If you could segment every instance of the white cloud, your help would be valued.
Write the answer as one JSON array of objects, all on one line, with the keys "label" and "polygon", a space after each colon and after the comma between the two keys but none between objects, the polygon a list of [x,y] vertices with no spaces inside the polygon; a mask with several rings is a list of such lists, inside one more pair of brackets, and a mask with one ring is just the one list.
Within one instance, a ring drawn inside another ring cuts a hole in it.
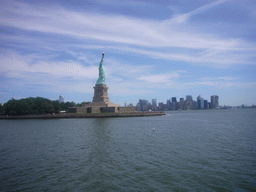
[{"label": "white cloud", "polygon": [[175,15],[172,19],[166,20],[165,19],[164,23],[169,24],[176,24],[176,23],[178,24],[183,23],[188,21],[190,17],[192,17],[194,15],[202,13],[207,10],[218,5],[223,3],[229,0],[218,0],[213,2],[212,2],[198,8],[190,12],[183,14],[179,14]]},{"label": "white cloud", "polygon": [[47,74],[56,77],[60,78],[71,77],[75,79],[77,78],[92,79],[96,79],[98,76],[98,66],[84,66],[78,62],[68,61],[63,62],[59,61],[45,61],[43,60],[35,61],[34,56],[29,55],[23,56],[19,54],[15,53],[9,53],[7,54],[1,54],[0,56],[1,60],[0,65],[1,72],[5,72],[5,76],[13,78],[23,78],[25,77],[30,78],[32,73],[35,74]]},{"label": "white cloud", "polygon": [[214,81],[219,80],[228,81],[232,81],[239,80],[239,78],[235,77],[227,76],[223,76],[225,77],[204,77],[200,79],[203,81]]},{"label": "white cloud", "polygon": [[147,73],[147,74],[151,72],[153,70],[153,66],[147,65],[138,65],[127,62],[127,61],[117,60],[113,58],[109,58],[104,60],[106,72],[106,75],[111,77],[112,79],[112,76],[118,77],[129,78],[129,79],[133,78],[137,78],[139,75]]},{"label": "white cloud", "polygon": [[[97,14],[76,12],[58,7],[48,8],[50,7],[39,7],[28,4],[16,2],[0,8],[6,14],[2,14],[0,19],[3,26],[4,25],[19,28],[23,30],[36,31],[45,34],[56,34],[78,39],[96,49],[100,49],[103,47],[109,47],[113,49],[122,49],[123,53],[134,52],[158,58],[162,58],[170,60],[178,60],[206,65],[215,66],[211,63],[215,63],[227,66],[238,63],[253,63],[250,59],[256,50],[256,46],[242,39],[225,39],[212,34],[200,33],[200,31],[183,30],[187,28],[185,26],[182,31],[179,27],[174,25],[170,26],[165,23],[160,23],[156,21],[118,15],[106,15],[98,13]],[[189,13],[188,15],[198,14],[225,1],[217,1],[201,7]],[[188,16],[182,15],[178,17],[182,20],[186,20]],[[49,48],[55,47],[60,49],[60,45],[56,46],[53,42]],[[173,54],[170,49],[181,49]],[[93,40],[93,45],[87,42],[87,40]],[[76,43],[73,43],[72,46],[80,46]],[[65,45],[68,52],[67,47],[71,45]],[[102,42],[107,43],[103,46]]]},{"label": "white cloud", "polygon": [[138,78],[138,80],[147,81],[145,82],[154,83],[164,83],[166,84],[172,80],[172,79],[180,77],[180,74],[177,72],[168,72],[170,73],[160,74],[152,75],[142,76]]},{"label": "white cloud", "polygon": [[[40,58],[36,55],[21,55],[14,52],[3,54],[1,54],[0,70],[7,82],[10,89],[26,89],[36,91],[41,91],[68,92],[72,92],[93,93],[93,87],[98,77],[98,61],[96,65],[85,66],[78,62],[70,61],[46,61],[42,58]],[[183,71],[171,72],[163,74],[156,74],[152,75],[153,70],[153,66],[141,65],[143,66],[134,66],[126,62],[116,60],[112,58],[104,60],[108,84],[111,88],[110,93],[116,94],[115,93],[127,95],[147,93],[143,88],[148,88],[152,89],[160,87],[152,84],[153,83],[162,83],[166,86],[170,85],[172,79],[178,78]],[[143,74],[148,74],[148,76],[143,76]],[[141,82],[136,81],[140,78]]]}]

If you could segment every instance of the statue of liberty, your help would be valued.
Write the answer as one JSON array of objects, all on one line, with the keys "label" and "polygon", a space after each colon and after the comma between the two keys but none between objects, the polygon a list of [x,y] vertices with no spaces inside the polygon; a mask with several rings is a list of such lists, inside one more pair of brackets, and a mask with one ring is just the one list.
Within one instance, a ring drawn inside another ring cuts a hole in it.
[{"label": "statue of liberty", "polygon": [[99,67],[99,77],[96,83],[97,84],[105,84],[105,70],[103,64],[104,52],[102,53],[102,57]]}]

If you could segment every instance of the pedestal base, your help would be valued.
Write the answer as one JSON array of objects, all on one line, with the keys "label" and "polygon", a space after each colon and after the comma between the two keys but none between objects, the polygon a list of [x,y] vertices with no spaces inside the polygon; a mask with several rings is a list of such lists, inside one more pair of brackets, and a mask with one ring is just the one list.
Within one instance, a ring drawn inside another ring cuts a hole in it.
[{"label": "pedestal base", "polygon": [[96,84],[94,88],[94,93],[93,102],[99,102],[108,103],[109,102],[108,91],[107,93],[108,87],[104,84]]}]

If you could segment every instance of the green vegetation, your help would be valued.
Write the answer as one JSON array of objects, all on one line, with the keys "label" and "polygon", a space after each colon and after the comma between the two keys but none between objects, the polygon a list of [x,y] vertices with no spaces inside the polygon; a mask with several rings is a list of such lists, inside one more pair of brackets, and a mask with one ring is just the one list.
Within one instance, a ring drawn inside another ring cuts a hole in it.
[{"label": "green vegetation", "polygon": [[10,100],[2,106],[0,106],[0,114],[2,113],[1,112],[6,115],[11,115],[15,116],[20,115],[29,115],[33,114],[37,115],[42,114],[49,114],[58,113],[63,110],[67,110],[70,107],[78,106],[82,106],[85,102],[84,102],[80,104],[76,104],[73,102],[69,102],[63,103],[65,102],[59,103],[58,99],[53,101],[45,98],[39,97],[34,98],[30,97],[31,98],[27,98],[18,100],[13,100],[15,99]]},{"label": "green vegetation", "polygon": [[89,102],[83,102],[81,103],[79,105],[79,103],[74,106],[78,107],[82,107],[82,105],[89,104]]},{"label": "green vegetation", "polygon": [[0,114],[4,113],[3,112],[3,107],[1,103],[0,105]]}]

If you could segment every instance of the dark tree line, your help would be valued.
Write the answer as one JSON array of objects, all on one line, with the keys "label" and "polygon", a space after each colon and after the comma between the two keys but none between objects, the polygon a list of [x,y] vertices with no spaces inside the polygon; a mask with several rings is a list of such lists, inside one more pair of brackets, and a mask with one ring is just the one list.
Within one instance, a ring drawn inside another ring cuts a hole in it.
[{"label": "dark tree line", "polygon": [[1,103],[0,105],[0,114],[4,113],[3,112],[3,107]]},{"label": "dark tree line", "polygon": [[86,102],[84,102],[80,104],[76,104],[73,102],[69,102],[63,103],[65,102],[60,103],[57,99],[53,101],[45,98],[39,97],[34,98],[30,97],[31,98],[27,98],[18,100],[13,100],[15,99],[10,100],[2,106],[2,113],[6,115],[11,115],[15,116],[20,115],[29,115],[33,114],[37,115],[42,114],[49,114],[58,113],[63,110],[67,110],[70,107],[78,106],[82,106],[82,104]]}]

